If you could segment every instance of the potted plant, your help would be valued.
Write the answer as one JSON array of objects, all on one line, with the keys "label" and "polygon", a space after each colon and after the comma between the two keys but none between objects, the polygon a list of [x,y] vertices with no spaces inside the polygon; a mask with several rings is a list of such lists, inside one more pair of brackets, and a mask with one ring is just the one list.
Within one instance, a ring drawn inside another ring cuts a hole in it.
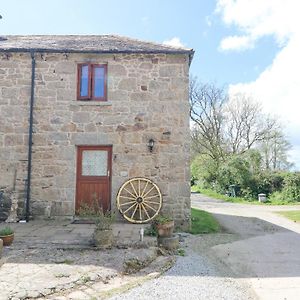
[{"label": "potted plant", "polygon": [[95,220],[95,225],[96,225],[93,236],[94,242],[97,247],[104,248],[109,248],[112,246],[113,242],[113,236],[112,225],[114,220],[114,216],[109,212],[104,213],[102,209],[97,212],[97,215],[94,220]]},{"label": "potted plant", "polygon": [[95,229],[93,233],[93,244],[100,248],[111,248],[113,241],[113,236],[112,225],[114,220],[114,216],[109,212],[104,212],[102,207],[97,200],[95,196],[93,200],[90,204],[83,202],[79,210],[79,214],[81,218],[84,218],[84,220],[95,224]]},{"label": "potted plant", "polygon": [[4,240],[3,241],[3,246],[10,246],[12,243],[14,239],[14,233],[13,229],[8,226],[4,227],[5,228],[0,229],[0,239]]},{"label": "potted plant", "polygon": [[161,237],[169,237],[173,234],[174,226],[174,221],[171,217],[163,215],[158,215],[154,220],[154,224],[157,230],[158,236]]}]

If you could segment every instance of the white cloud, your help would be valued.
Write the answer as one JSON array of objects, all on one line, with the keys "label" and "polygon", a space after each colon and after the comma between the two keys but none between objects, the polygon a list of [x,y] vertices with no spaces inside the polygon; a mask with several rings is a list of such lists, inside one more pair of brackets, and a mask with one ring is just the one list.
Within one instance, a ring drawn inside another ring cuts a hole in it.
[{"label": "white cloud", "polygon": [[185,48],[184,44],[182,43],[178,37],[173,37],[173,38],[169,40],[166,40],[162,43],[165,45],[166,45],[178,48]]},{"label": "white cloud", "polygon": [[235,25],[249,37],[253,42],[266,35],[273,35],[281,46],[289,38],[298,31],[297,26],[299,27],[299,22],[297,0],[250,0],[219,0],[218,2],[216,11],[221,14],[224,22],[228,25]]},{"label": "white cloud", "polygon": [[[277,54],[271,65],[264,70],[260,74],[257,79],[252,82],[231,85],[229,89],[230,93],[244,92],[253,95],[257,100],[261,101],[268,112],[278,115],[286,126],[286,130],[294,147],[290,154],[292,158],[296,161],[300,170],[300,156],[298,152],[300,149],[300,141],[299,137],[300,119],[299,115],[300,109],[300,61],[299,57],[300,49],[300,19],[298,16],[298,0],[253,0],[249,1],[245,0],[218,0],[217,11],[222,14],[225,23],[237,26],[243,33],[244,38],[252,40],[253,46],[256,40],[264,36],[274,36],[276,40],[282,47]],[[238,49],[242,43],[240,40],[240,45],[236,42],[231,44],[231,48],[227,45],[227,49]],[[244,46],[251,47],[251,43],[247,44],[245,41]],[[220,44],[224,43],[228,37],[226,37]]]},{"label": "white cloud", "polygon": [[219,48],[221,51],[230,50],[242,50],[252,48],[254,47],[254,42],[252,38],[248,36],[230,36],[225,38],[221,41],[221,43]]}]

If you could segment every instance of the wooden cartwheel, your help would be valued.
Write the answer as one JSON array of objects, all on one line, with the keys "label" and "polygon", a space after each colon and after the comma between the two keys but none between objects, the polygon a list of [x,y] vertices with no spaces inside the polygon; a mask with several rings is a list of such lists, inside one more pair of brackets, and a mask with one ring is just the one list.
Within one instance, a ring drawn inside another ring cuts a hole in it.
[{"label": "wooden cartwheel", "polygon": [[133,178],[125,182],[120,188],[117,195],[117,206],[120,212],[127,221],[134,223],[147,223],[158,215],[162,205],[162,196],[159,188],[154,182],[147,178],[137,177],[138,178]]}]

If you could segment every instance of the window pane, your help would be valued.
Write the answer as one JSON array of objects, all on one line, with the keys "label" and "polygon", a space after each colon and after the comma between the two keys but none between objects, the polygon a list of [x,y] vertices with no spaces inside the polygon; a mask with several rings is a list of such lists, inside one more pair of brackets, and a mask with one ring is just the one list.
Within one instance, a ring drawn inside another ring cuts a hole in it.
[{"label": "window pane", "polygon": [[94,97],[97,98],[104,97],[105,78],[105,72],[104,67],[96,67],[98,66],[94,67]]},{"label": "window pane", "polygon": [[88,96],[88,92],[89,78],[88,77],[89,73],[89,69],[87,65],[85,65],[81,67],[81,71],[80,86],[80,96],[82,97],[86,97]]},{"label": "window pane", "polygon": [[107,167],[108,153],[107,151],[97,150],[84,150],[82,153],[82,175],[85,176],[107,176]]}]

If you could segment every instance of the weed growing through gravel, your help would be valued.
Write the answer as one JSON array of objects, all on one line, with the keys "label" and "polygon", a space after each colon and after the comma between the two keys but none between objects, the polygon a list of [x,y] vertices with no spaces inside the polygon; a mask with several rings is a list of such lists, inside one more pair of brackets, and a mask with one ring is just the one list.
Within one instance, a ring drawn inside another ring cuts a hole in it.
[{"label": "weed growing through gravel", "polygon": [[83,275],[81,278],[82,283],[86,283],[92,280],[91,279],[88,275]]},{"label": "weed growing through gravel", "polygon": [[178,249],[177,251],[177,255],[180,256],[185,256],[185,250],[183,249]]},{"label": "weed growing through gravel", "polygon": [[73,260],[69,259],[65,259],[61,261],[57,261],[54,263],[59,264],[64,264],[71,265],[75,262]]}]

